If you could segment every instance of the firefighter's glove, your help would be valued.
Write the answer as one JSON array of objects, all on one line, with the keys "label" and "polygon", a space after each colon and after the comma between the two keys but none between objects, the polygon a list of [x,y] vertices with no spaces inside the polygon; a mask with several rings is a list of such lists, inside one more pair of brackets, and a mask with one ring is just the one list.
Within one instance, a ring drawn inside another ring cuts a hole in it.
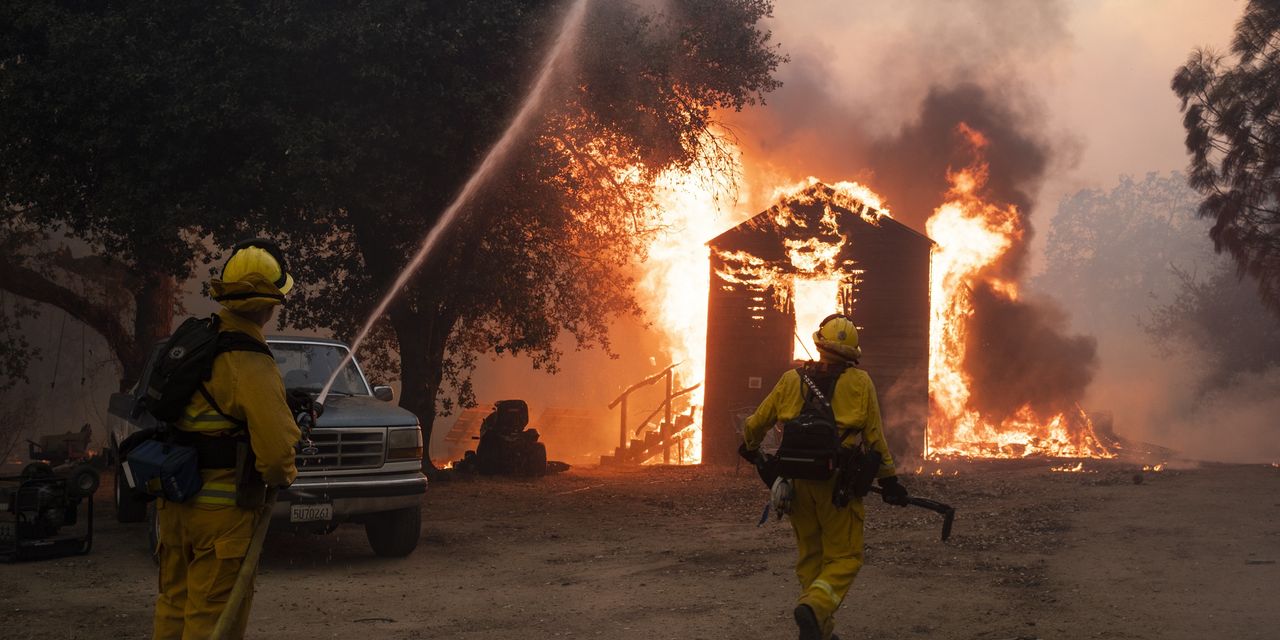
[{"label": "firefighter's glove", "polygon": [[754,450],[748,449],[746,443],[741,443],[738,449],[738,455],[746,461],[754,465],[757,464],[759,455],[759,450]]},{"label": "firefighter's glove", "polygon": [[906,507],[909,503],[909,493],[905,487],[899,482],[897,476],[891,476],[879,479],[878,483],[882,491],[882,498],[885,503],[896,506],[901,506]]}]

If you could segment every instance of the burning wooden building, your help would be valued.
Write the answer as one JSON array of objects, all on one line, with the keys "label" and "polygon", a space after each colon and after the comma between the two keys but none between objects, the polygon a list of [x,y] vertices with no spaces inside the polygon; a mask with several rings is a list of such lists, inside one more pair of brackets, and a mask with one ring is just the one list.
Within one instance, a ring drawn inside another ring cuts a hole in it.
[{"label": "burning wooden building", "polygon": [[877,386],[886,429],[894,452],[919,454],[928,413],[928,387],[931,239],[898,222],[881,210],[879,201],[871,191],[852,183],[829,185],[811,180],[807,185],[781,198],[774,206],[711,240],[706,362],[703,455],[707,462],[733,463],[743,423],[771,389],[778,377],[798,361],[817,357],[810,337],[823,317],[839,311],[849,315],[858,326],[864,356],[861,363]]}]

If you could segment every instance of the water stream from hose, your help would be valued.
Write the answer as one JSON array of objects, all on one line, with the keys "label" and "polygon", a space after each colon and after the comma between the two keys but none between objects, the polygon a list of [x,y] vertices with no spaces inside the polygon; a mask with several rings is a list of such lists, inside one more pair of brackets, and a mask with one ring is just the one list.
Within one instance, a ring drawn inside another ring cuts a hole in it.
[{"label": "water stream from hose", "polygon": [[491,147],[476,170],[466,182],[457,196],[430,230],[414,256],[406,265],[365,322],[350,346],[350,350],[336,369],[332,372],[317,399],[320,404],[324,403],[338,375],[350,362],[376,323],[385,313],[391,303],[421,266],[443,234],[454,222],[459,212],[507,154],[519,134],[528,126],[548,88],[558,64],[577,39],[590,0],[574,0],[564,19],[558,36],[543,62],[535,83],[513,119],[498,141]]}]

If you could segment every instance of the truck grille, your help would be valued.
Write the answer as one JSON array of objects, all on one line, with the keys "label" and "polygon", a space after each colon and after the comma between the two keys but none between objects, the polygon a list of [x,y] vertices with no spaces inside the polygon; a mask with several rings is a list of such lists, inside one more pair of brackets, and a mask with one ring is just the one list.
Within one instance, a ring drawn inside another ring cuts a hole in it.
[{"label": "truck grille", "polygon": [[313,455],[299,454],[295,460],[299,471],[314,471],[344,469],[376,468],[382,466],[384,460],[385,442],[385,429],[318,428],[312,431],[311,438],[319,452]]}]

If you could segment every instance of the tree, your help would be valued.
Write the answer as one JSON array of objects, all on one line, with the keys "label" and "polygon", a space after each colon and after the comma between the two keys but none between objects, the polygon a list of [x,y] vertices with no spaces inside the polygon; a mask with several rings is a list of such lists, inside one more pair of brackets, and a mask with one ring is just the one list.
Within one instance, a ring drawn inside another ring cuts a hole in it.
[{"label": "tree", "polygon": [[[564,3],[544,0],[491,0],[481,3],[419,3],[395,0],[337,3],[150,2],[69,4],[48,0],[0,9],[5,30],[0,92],[15,118],[1,118],[5,203],[43,229],[70,232],[134,273],[188,278],[198,260],[212,260],[201,241],[211,237],[219,247],[246,235],[267,232],[282,238],[301,284],[285,319],[292,326],[328,328],[350,338],[522,101]],[[637,311],[627,273],[654,227],[647,206],[651,180],[666,168],[721,161],[713,132],[717,110],[745,107],[776,86],[771,74],[782,59],[758,23],[772,9],[769,0],[676,0],[657,13],[631,3],[592,3],[588,26],[541,117],[434,256],[396,300],[364,356],[384,368],[400,363],[403,405],[418,415],[428,434],[439,403],[470,402],[469,371],[478,353],[528,353],[538,367],[555,368],[557,336],[567,331],[581,347],[608,347],[609,319]]]},{"label": "tree", "polygon": [[1082,329],[1091,333],[1132,332],[1137,317],[1145,314],[1153,296],[1170,297],[1179,284],[1173,269],[1189,270],[1210,260],[1213,250],[1204,235],[1204,225],[1193,216],[1196,193],[1187,186],[1185,175],[1149,173],[1141,181],[1124,175],[1112,189],[1084,189],[1063,198],[1048,230],[1044,270],[1033,282],[1035,288],[1051,294],[1070,309],[1081,310],[1072,316]]},{"label": "tree", "polygon": [[1264,303],[1280,316],[1280,4],[1272,0],[1251,0],[1237,25],[1231,48],[1232,59],[1201,48],[1195,51],[1172,79],[1172,89],[1182,101],[1187,150],[1191,155],[1189,182],[1204,198],[1197,213],[1215,221],[1210,231],[1216,251],[1228,253],[1234,260],[1240,274],[1254,276]]},{"label": "tree", "polygon": [[[1131,357],[1134,347],[1155,346],[1153,357],[1193,355],[1201,375],[1196,378],[1203,391],[1225,383],[1241,372],[1258,372],[1280,360],[1280,329],[1265,310],[1255,289],[1232,274],[1228,257],[1216,255],[1204,233],[1205,223],[1195,218],[1196,195],[1181,173],[1150,174],[1140,181],[1124,176],[1112,190],[1085,189],[1064,198],[1049,230],[1045,271],[1034,280],[1035,288],[1048,292],[1077,312],[1073,317],[1081,329],[1098,336],[1113,377],[1129,372],[1122,362]],[[1144,367],[1156,366],[1153,361],[1142,360]],[[1125,384],[1122,376],[1112,384]]]},{"label": "tree", "polygon": [[1228,385],[1239,373],[1260,373],[1280,362],[1280,327],[1266,311],[1253,288],[1242,284],[1227,264],[1219,263],[1204,277],[1183,269],[1172,270],[1180,282],[1176,294],[1168,303],[1154,307],[1142,324],[1150,339],[1166,355],[1187,352],[1188,346],[1204,354],[1210,361],[1207,375],[1203,380],[1204,391]]},{"label": "tree", "polygon": [[[654,15],[622,3],[595,3],[567,74],[561,75],[541,117],[448,238],[396,300],[365,353],[386,366],[398,360],[402,386],[401,404],[419,416],[428,435],[436,412],[471,400],[469,374],[477,354],[528,354],[536,366],[555,370],[559,333],[568,332],[580,347],[608,348],[609,319],[637,311],[627,270],[654,229],[646,212],[649,184],[662,170],[705,160],[716,109],[743,107],[777,85],[769,75],[781,60],[756,25],[769,11],[769,2],[754,0],[669,3],[666,15]],[[276,152],[289,151],[288,181],[303,185],[309,201],[303,207],[266,210],[249,224],[280,233],[300,260],[299,275],[308,284],[289,316],[293,325],[327,327],[350,337],[517,109],[557,20],[546,4],[508,1],[474,5],[408,6],[400,2],[368,2],[356,10],[316,10],[308,16],[311,37],[275,54],[295,93],[262,97],[289,105]]]},{"label": "tree", "polygon": [[255,132],[244,129],[237,102],[223,88],[252,69],[247,51],[235,56],[212,56],[224,40],[212,25],[232,30],[243,11],[231,3],[216,5],[195,2],[69,3],[52,1],[0,4],[0,206],[10,217],[2,231],[15,250],[0,253],[0,288],[32,301],[56,306],[104,336],[121,364],[121,388],[136,380],[155,339],[167,334],[179,309],[178,290],[207,251],[201,240],[205,225],[236,215],[255,199],[257,176],[243,163]]}]

